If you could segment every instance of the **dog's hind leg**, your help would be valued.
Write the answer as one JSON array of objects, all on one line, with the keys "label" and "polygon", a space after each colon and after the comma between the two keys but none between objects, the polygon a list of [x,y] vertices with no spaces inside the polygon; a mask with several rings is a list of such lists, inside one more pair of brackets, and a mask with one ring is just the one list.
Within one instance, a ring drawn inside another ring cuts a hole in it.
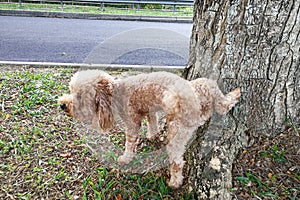
[{"label": "dog's hind leg", "polygon": [[179,123],[173,122],[172,122],[168,124],[168,136],[170,136],[169,141],[169,142],[166,147],[169,158],[170,166],[170,180],[167,184],[171,187],[177,188],[181,186],[183,182],[183,175],[182,173],[185,161],[184,162],[183,156],[185,151],[187,147],[187,145],[191,138],[194,129],[192,128],[186,128]]}]

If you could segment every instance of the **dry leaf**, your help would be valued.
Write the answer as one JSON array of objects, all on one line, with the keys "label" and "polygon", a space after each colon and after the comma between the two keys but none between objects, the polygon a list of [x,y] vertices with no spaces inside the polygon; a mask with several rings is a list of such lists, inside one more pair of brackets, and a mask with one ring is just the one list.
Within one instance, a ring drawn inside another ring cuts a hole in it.
[{"label": "dry leaf", "polygon": [[269,172],[271,173],[268,173],[268,177],[270,180],[273,176],[273,173]]},{"label": "dry leaf", "polygon": [[122,198],[121,194],[118,194],[117,198],[116,196],[116,200],[121,200]]},{"label": "dry leaf", "polygon": [[72,154],[70,153],[64,153],[59,155],[62,157],[65,158],[70,158]]}]

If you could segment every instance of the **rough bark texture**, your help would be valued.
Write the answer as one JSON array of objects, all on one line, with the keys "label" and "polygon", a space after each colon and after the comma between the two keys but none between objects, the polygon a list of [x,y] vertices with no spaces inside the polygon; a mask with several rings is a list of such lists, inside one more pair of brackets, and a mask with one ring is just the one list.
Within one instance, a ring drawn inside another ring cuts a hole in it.
[{"label": "rough bark texture", "polygon": [[251,136],[245,133],[276,133],[283,130],[288,120],[299,126],[300,122],[300,14],[300,1],[284,0],[265,1],[253,0],[243,0],[229,1],[223,0],[213,1],[196,0],[195,4],[193,29],[190,46],[190,57],[189,64],[184,73],[185,77],[190,80],[199,77],[208,77],[216,79],[225,93],[236,87],[241,87],[242,97],[240,102],[231,113],[224,117],[214,116],[203,133],[203,128],[198,130],[198,136],[194,141],[186,154],[188,181],[188,185],[196,191],[195,199],[230,199],[231,175],[232,163],[239,149],[247,144]]}]

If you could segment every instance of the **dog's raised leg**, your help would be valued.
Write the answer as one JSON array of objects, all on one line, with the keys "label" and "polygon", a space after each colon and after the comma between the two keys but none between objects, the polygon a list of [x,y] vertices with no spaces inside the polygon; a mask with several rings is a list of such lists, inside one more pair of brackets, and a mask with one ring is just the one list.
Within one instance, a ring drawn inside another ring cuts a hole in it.
[{"label": "dog's raised leg", "polygon": [[[214,104],[216,112],[222,115],[225,115],[231,108],[235,106],[235,104],[239,101],[241,94],[240,89],[238,88],[234,90],[225,95],[223,95],[221,91],[217,92],[216,93],[215,101]],[[217,94],[220,95],[218,97]]]}]

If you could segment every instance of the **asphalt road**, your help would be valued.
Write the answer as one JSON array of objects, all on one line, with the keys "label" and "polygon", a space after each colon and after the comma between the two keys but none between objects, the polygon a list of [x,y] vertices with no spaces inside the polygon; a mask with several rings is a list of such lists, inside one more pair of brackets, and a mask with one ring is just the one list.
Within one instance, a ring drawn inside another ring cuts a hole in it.
[{"label": "asphalt road", "polygon": [[124,21],[94,20],[72,19],[50,18],[24,17],[0,16],[0,61],[46,62],[75,63],[110,64],[147,65],[186,65],[188,57],[189,40],[192,24],[187,24],[166,23],[150,22]]}]

